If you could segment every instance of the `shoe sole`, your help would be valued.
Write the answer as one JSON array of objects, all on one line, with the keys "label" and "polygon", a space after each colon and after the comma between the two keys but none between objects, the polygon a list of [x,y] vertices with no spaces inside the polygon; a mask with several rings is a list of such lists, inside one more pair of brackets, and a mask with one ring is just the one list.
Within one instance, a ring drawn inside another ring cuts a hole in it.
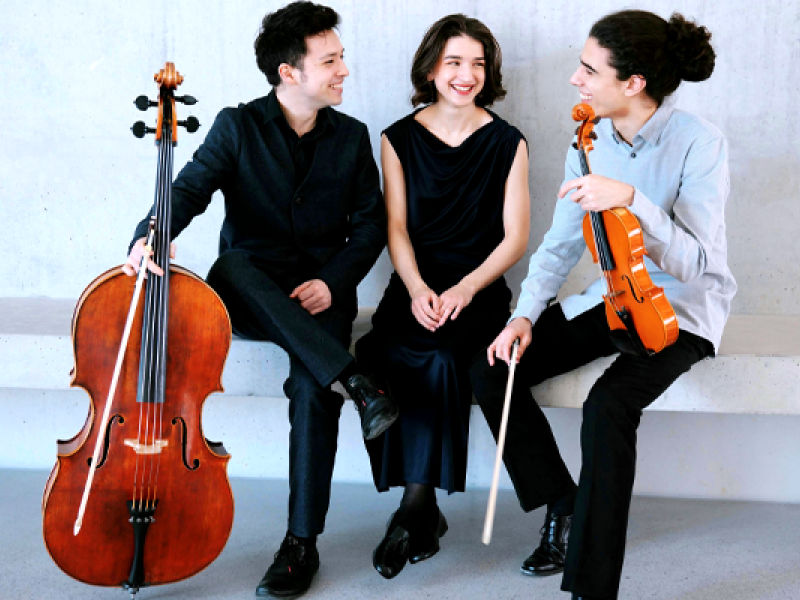
[{"label": "shoe sole", "polygon": [[563,572],[564,568],[562,567],[556,568],[551,570],[543,571],[526,570],[524,567],[520,567],[521,573],[527,576],[536,577],[545,577],[558,574]]},{"label": "shoe sole", "polygon": [[375,439],[381,435],[395,422],[399,415],[399,409],[396,409],[389,417],[385,417],[373,420],[370,424],[369,431],[362,431],[365,440],[370,440]]}]

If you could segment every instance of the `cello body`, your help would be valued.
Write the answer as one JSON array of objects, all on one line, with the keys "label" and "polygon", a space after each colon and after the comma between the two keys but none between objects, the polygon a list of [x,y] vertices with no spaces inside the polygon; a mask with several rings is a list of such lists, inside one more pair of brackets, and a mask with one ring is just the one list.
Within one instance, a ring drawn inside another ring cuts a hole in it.
[{"label": "cello body", "polygon": [[[166,396],[161,423],[159,454],[139,453],[125,441],[137,439],[137,431],[149,424],[140,420],[148,411],[136,402],[141,338],[133,335],[127,348],[109,425],[98,431],[98,417],[102,412],[135,280],[116,268],[99,276],[83,293],[73,314],[72,331],[75,364],[71,385],[86,389],[91,399],[88,418],[82,430],[69,441],[58,441],[58,459],[46,486],[43,499],[44,539],[49,554],[64,572],[85,583],[104,586],[121,586],[128,581],[136,547],[126,501],[131,499],[138,461],[139,475],[152,461],[158,461],[157,489],[152,493],[159,500],[154,522],[149,525],[144,547],[144,585],[168,583],[191,577],[212,562],[222,551],[232,527],[234,504],[226,470],[230,457],[222,445],[207,441],[201,432],[201,410],[208,394],[222,390],[221,377],[232,334],[227,312],[216,293],[193,273],[174,265],[171,269],[167,361]],[[87,515],[79,535],[73,535],[73,527],[92,456],[96,436],[107,436],[106,448],[98,465],[93,490],[87,506]],[[143,296],[136,311],[134,328],[141,331],[144,300]]]},{"label": "cello body", "polygon": [[[81,431],[70,440],[58,442],[58,460],[47,482],[42,503],[44,544],[54,561],[68,576],[92,585],[125,587],[133,596],[141,587],[178,581],[194,575],[211,563],[223,549],[232,528],[234,505],[227,473],[228,455],[222,444],[209,442],[203,435],[201,423],[203,405],[209,394],[222,390],[221,379],[232,335],[228,313],[218,295],[196,275],[169,262],[173,150],[179,124],[191,131],[199,126],[194,116],[181,123],[176,120],[174,88],[184,80],[170,62],[154,78],[160,88],[158,103],[141,96],[135,103],[142,110],[158,105],[158,130],[151,130],[140,121],[132,129],[137,138],[154,132],[159,153],[156,198],[137,278],[127,276],[119,266],[97,277],[81,295],[72,318],[72,341],[75,364],[71,385],[85,389],[90,397],[89,414]],[[160,274],[147,273],[151,249]],[[193,105],[196,99],[186,95],[176,100]]]}]

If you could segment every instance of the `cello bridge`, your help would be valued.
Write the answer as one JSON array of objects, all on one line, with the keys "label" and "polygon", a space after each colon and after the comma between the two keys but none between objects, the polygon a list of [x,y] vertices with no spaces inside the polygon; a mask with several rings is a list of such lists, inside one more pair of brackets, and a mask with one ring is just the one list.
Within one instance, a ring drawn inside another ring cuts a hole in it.
[{"label": "cello bridge", "polygon": [[145,455],[160,454],[162,449],[168,445],[168,440],[155,440],[153,444],[142,444],[136,439],[124,439],[124,445],[133,448],[136,453]]}]

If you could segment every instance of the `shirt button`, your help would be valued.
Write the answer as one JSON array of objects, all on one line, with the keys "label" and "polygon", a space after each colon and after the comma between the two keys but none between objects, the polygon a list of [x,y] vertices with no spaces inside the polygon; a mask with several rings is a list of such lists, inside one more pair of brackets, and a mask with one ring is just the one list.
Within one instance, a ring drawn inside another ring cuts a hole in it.
[{"label": "shirt button", "polygon": [[303,199],[299,197],[296,197],[294,200],[295,204],[299,206],[300,205],[303,203]]},{"label": "shirt button", "polygon": [[632,157],[630,158],[636,158],[636,156],[637,156],[635,152],[632,152],[630,156]]}]

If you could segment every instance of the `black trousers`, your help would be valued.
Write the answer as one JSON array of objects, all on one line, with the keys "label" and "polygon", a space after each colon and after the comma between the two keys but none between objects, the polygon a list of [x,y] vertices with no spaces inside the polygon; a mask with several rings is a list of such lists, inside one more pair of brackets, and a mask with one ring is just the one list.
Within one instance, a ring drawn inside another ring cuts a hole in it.
[{"label": "black trousers", "polygon": [[[635,473],[637,430],[643,409],[652,403],[683,373],[700,360],[713,354],[712,343],[682,330],[676,343],[652,357],[641,357],[622,353],[594,384],[584,404],[581,432],[582,464],[562,586],[563,590],[580,595],[612,599],[617,597],[624,556],[629,511]],[[531,395],[530,387],[616,351],[610,339],[603,305],[598,306],[567,322],[560,305],[554,304],[544,311],[533,327],[533,340],[517,367],[512,395],[504,456],[505,463],[523,509],[528,511],[563,497],[575,487],[562,460],[546,418]],[[484,353],[475,356],[471,370],[471,377],[476,398],[495,437],[498,433],[508,373],[507,366],[500,360],[490,367]]]},{"label": "black trousers", "polygon": [[273,341],[288,352],[290,360],[290,374],[283,387],[289,401],[289,417],[291,428],[289,443],[290,468],[289,479],[290,486],[288,530],[297,536],[310,537],[322,533],[329,504],[331,483],[337,444],[339,418],[343,401],[341,395],[330,390],[330,384],[353,360],[348,350],[353,322],[357,312],[357,306],[333,306],[314,317],[288,296],[297,285],[314,277],[313,268],[270,271],[268,267],[258,264],[245,252],[229,251],[222,254],[212,266],[207,278],[209,284],[220,296],[229,312],[234,332],[249,339]]}]

